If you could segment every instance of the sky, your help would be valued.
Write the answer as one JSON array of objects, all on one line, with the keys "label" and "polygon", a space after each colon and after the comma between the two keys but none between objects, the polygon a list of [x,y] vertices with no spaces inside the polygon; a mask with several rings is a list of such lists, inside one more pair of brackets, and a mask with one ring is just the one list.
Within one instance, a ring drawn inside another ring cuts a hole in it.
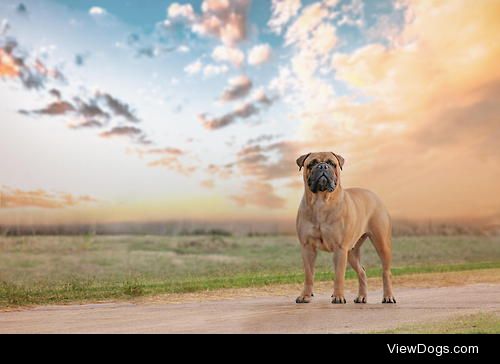
[{"label": "sky", "polygon": [[378,193],[394,217],[413,219],[482,218],[500,220],[500,66],[500,1],[328,0],[206,0],[202,1],[130,0],[1,0],[0,11],[0,223],[39,223],[141,221],[177,219],[219,220],[244,219],[293,219],[303,191],[302,176],[294,162],[302,153],[330,150],[345,157],[342,187],[365,187]]}]

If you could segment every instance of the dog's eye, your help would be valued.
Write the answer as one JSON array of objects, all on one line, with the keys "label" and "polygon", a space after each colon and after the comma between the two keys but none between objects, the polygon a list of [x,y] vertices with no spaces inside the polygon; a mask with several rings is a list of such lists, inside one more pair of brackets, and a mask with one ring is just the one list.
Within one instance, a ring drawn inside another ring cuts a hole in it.
[{"label": "dog's eye", "polygon": [[318,162],[317,160],[312,160],[308,165],[308,167],[309,169],[315,166]]},{"label": "dog's eye", "polygon": [[336,166],[336,165],[333,161],[329,160],[328,159],[327,164],[328,164],[335,168]]}]

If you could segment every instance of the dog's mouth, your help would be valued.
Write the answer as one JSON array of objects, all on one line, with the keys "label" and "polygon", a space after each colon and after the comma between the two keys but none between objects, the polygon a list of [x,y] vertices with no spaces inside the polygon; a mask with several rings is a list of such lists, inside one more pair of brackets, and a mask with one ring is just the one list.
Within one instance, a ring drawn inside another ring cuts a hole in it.
[{"label": "dog's mouth", "polygon": [[312,176],[309,178],[308,182],[310,190],[314,193],[327,191],[328,192],[333,192],[335,189],[336,185],[333,179],[324,172],[320,174],[315,178],[311,178]]}]

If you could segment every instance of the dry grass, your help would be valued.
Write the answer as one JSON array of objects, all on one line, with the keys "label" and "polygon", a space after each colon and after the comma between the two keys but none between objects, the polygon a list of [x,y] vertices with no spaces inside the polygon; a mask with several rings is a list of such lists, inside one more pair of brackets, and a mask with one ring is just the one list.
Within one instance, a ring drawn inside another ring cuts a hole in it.
[{"label": "dry grass", "polygon": [[[264,236],[242,237],[211,235],[183,236],[86,236],[22,237],[0,237],[0,306],[99,301],[111,299],[123,299],[167,293],[175,295],[182,293],[248,287],[273,287],[277,285],[300,283],[303,278],[300,250],[296,237],[288,236]],[[396,282],[403,275],[426,272],[453,271],[500,268],[500,241],[498,237],[458,236],[420,237],[400,237],[394,239],[393,257]],[[380,277],[380,261],[371,244],[367,242],[363,248],[362,261],[365,266],[369,277]],[[332,278],[332,254],[320,253],[317,262],[317,281],[330,286]],[[354,272],[347,270],[347,279],[355,278]],[[438,278],[444,281],[448,275]],[[463,282],[467,281],[467,277],[462,276]],[[377,280],[371,286],[376,287]]]},{"label": "dry grass", "polygon": [[[295,284],[288,284],[232,289],[222,289],[218,290],[176,294],[166,294],[136,298],[131,302],[142,303],[173,303],[171,304],[213,300],[238,299],[243,297],[280,296],[288,296],[298,294],[302,288],[302,284],[299,283]],[[393,277],[394,287],[417,288],[442,287],[452,286],[467,285],[479,283],[500,283],[500,269],[489,269],[485,270],[476,270],[456,272],[432,273],[412,274]],[[331,292],[333,286],[332,282],[321,281],[315,283],[315,291],[325,293]],[[368,279],[368,285],[369,289],[378,289],[382,288],[382,279],[373,277]],[[346,290],[353,294],[357,292],[357,279],[350,279],[346,281]]]}]

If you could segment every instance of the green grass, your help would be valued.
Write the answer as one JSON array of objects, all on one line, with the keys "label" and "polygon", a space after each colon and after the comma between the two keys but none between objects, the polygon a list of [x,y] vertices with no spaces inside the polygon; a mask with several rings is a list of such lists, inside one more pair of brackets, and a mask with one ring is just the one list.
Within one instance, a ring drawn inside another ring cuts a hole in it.
[{"label": "green grass", "polygon": [[[128,298],[153,294],[191,292],[224,288],[252,287],[284,283],[300,283],[303,279],[299,244],[294,236],[237,237],[198,236],[122,236],[40,237],[0,237],[0,307],[21,305]],[[394,275],[428,272],[444,272],[477,269],[500,268],[500,239],[491,237],[466,236],[396,237],[393,246]],[[368,276],[380,276],[380,263],[372,245],[368,242],[364,244],[362,261],[367,268]],[[332,254],[320,253],[318,258],[316,280],[332,280]],[[354,272],[348,270],[347,279],[354,278]]]},{"label": "green grass", "polygon": [[[276,284],[302,283],[303,279],[303,273],[263,274],[243,274],[231,276],[207,277],[201,277],[160,281],[138,276],[116,282],[102,281],[95,279],[82,280],[76,279],[65,282],[44,282],[31,286],[18,285],[0,281],[0,307],[17,306],[35,304],[43,304],[127,298],[148,295],[171,293],[182,293],[213,290],[227,288],[259,287]],[[396,276],[419,273],[447,272],[484,269],[500,268],[500,262],[496,263],[474,263],[451,265],[442,265],[399,268],[394,268],[392,275]],[[316,272],[316,281],[328,281],[332,279],[332,272]],[[367,277],[378,277],[381,273],[379,269],[367,269]],[[349,269],[346,275],[346,279],[355,279],[355,273]]]},{"label": "green grass", "polygon": [[500,315],[495,313],[479,313],[473,314],[456,316],[440,322],[415,325],[405,325],[395,329],[387,330],[378,332],[378,333],[397,334],[405,334],[409,333],[422,334],[500,334]]}]

